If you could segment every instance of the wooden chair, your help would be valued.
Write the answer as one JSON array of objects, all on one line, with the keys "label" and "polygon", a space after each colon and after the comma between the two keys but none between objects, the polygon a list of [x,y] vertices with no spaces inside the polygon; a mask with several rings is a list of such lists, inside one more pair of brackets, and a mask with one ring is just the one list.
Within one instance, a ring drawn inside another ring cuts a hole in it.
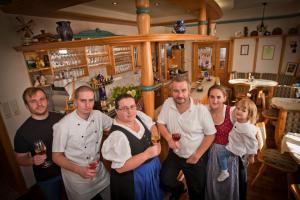
[{"label": "wooden chair", "polygon": [[244,84],[240,83],[242,84],[235,84],[234,83],[233,88],[235,99],[236,101],[241,99],[244,98],[252,96],[249,94],[250,86],[251,85]]},{"label": "wooden chair", "polygon": [[257,137],[259,145],[259,152],[257,158],[260,163],[261,161],[261,165],[259,170],[257,174],[251,183],[251,186],[254,186],[255,183],[260,176],[264,173],[267,168],[268,167],[272,167],[286,173],[293,173],[297,171],[298,167],[298,165],[288,153],[281,154],[279,150],[277,149],[267,148],[266,145],[266,133],[264,121],[259,123],[257,123],[258,131]]},{"label": "wooden chair", "polygon": [[[266,104],[270,105],[271,98],[274,97],[275,97],[294,98],[296,95],[296,89],[295,87],[287,86],[283,86],[279,85],[274,87],[273,94],[272,96],[266,97],[264,93],[264,98],[266,99],[263,101],[267,101]],[[265,109],[262,111],[262,115],[266,120],[270,119],[273,120],[277,120],[278,118],[279,113],[279,109],[271,107],[267,108],[269,109]]]},{"label": "wooden chair", "polygon": [[278,149],[280,149],[281,145],[281,142],[282,138],[286,133],[291,132],[300,133],[300,111],[291,111],[293,110],[288,111],[284,110],[280,110],[279,113],[277,124],[275,131],[275,142]]}]

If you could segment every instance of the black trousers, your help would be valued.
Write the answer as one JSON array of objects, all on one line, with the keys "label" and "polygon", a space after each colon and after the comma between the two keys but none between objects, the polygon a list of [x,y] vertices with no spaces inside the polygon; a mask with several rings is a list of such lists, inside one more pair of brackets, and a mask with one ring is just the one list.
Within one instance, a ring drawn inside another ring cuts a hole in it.
[{"label": "black trousers", "polygon": [[160,173],[161,188],[167,192],[171,192],[173,196],[179,196],[184,191],[184,187],[183,183],[177,180],[177,176],[180,170],[182,170],[185,176],[186,181],[188,189],[189,197],[190,200],[204,200],[205,196],[206,178],[206,169],[208,157],[207,151],[199,160],[196,164],[187,164],[186,159],[178,157],[172,150],[170,150],[166,159],[162,165],[161,175]]}]

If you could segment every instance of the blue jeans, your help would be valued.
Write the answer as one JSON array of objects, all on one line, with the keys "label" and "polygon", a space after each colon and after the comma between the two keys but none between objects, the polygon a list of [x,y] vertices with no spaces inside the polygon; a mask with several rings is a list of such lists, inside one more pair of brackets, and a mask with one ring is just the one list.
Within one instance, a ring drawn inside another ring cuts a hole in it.
[{"label": "blue jeans", "polygon": [[50,200],[60,200],[63,192],[64,187],[62,177],[60,176],[58,176],[51,179],[45,181],[41,181],[37,182],[37,184],[40,188],[42,191],[44,195],[45,199]]},{"label": "blue jeans", "polygon": [[218,158],[218,160],[221,170],[228,170],[228,159],[231,153],[232,152],[228,151],[224,146],[223,150],[219,151]]}]

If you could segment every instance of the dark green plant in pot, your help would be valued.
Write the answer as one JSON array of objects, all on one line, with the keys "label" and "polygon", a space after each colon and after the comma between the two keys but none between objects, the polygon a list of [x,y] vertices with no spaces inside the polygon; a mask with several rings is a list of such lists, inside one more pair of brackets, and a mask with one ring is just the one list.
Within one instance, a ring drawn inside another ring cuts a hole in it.
[{"label": "dark green plant in pot", "polygon": [[119,96],[122,94],[126,93],[131,95],[136,101],[136,102],[141,99],[142,95],[141,88],[138,86],[122,86],[124,87],[117,86],[119,87],[114,87],[111,92],[111,98],[113,101]]}]

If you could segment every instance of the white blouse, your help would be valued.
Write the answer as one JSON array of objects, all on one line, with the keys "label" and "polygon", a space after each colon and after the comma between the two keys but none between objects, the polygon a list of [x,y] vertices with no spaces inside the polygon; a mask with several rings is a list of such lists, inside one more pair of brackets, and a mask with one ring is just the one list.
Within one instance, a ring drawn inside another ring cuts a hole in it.
[{"label": "white blouse", "polygon": [[[128,139],[124,133],[120,131],[113,131],[104,142],[101,151],[104,158],[104,159],[109,160],[112,162],[111,168],[115,169],[123,167],[123,166],[128,159],[132,157],[131,150]],[[136,119],[136,121],[138,124],[140,128],[141,129],[137,132],[119,123],[115,120],[114,120],[113,124],[117,125],[129,131],[130,132],[139,139],[143,137],[145,129],[144,128],[140,121]],[[138,111],[137,114],[149,130],[150,130],[153,125],[155,125],[151,118],[142,112]]]}]

